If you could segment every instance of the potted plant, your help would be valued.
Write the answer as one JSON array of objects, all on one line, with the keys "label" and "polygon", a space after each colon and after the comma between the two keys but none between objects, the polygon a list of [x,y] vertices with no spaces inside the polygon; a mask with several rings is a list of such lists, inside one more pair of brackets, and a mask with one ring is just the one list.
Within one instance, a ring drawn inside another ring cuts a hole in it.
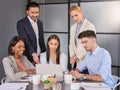
[{"label": "potted plant", "polygon": [[50,89],[50,81],[48,80],[44,80],[44,89]]}]

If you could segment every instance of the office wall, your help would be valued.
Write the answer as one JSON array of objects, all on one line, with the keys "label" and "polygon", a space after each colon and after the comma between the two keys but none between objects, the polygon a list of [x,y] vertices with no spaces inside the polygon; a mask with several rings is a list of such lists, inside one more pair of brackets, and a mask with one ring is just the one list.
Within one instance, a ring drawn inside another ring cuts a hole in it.
[{"label": "office wall", "polygon": [[61,43],[61,51],[63,51],[67,56],[68,54],[68,8],[67,4],[59,4],[55,5],[57,4],[54,4],[50,5],[40,5],[40,11],[41,9],[40,14],[40,18],[43,22],[44,27],[45,41],[47,41],[47,39],[49,36],[49,35],[53,34],[57,34],[59,36]]},{"label": "office wall", "polygon": [[2,64],[2,61],[3,57],[7,56],[7,49],[9,40],[14,36],[17,35],[16,28],[16,24],[17,20],[21,18],[25,15],[24,11],[25,9],[25,5],[27,1],[28,0],[1,0],[0,3],[0,12],[1,10],[0,15],[0,81],[3,76],[4,78],[4,72]]}]

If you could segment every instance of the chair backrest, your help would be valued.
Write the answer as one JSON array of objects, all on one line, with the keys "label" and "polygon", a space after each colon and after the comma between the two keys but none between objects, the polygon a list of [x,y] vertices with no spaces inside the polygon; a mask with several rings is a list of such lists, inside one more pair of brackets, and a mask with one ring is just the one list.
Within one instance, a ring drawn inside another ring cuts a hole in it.
[{"label": "chair backrest", "polygon": [[116,90],[114,89],[120,85],[120,77],[113,75],[111,76],[113,76],[114,84],[113,90]]},{"label": "chair backrest", "polygon": [[1,80],[1,84],[5,83],[6,77],[3,77]]}]

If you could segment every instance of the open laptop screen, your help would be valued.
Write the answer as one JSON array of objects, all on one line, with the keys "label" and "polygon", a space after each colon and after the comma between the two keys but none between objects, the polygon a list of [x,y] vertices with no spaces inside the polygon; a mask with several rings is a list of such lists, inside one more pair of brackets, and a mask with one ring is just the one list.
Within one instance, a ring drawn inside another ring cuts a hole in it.
[{"label": "open laptop screen", "polygon": [[62,66],[61,65],[51,64],[36,64],[36,74],[43,75],[47,74],[51,74],[54,75],[55,73],[57,80],[58,81],[63,81],[63,75]]}]

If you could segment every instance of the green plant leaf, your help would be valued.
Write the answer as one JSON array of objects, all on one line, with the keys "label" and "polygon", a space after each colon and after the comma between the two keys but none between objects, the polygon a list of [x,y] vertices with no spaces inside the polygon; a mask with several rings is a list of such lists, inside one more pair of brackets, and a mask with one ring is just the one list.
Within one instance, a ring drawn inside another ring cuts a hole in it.
[{"label": "green plant leaf", "polygon": [[45,84],[49,84],[51,82],[49,80],[45,80],[44,82]]}]

